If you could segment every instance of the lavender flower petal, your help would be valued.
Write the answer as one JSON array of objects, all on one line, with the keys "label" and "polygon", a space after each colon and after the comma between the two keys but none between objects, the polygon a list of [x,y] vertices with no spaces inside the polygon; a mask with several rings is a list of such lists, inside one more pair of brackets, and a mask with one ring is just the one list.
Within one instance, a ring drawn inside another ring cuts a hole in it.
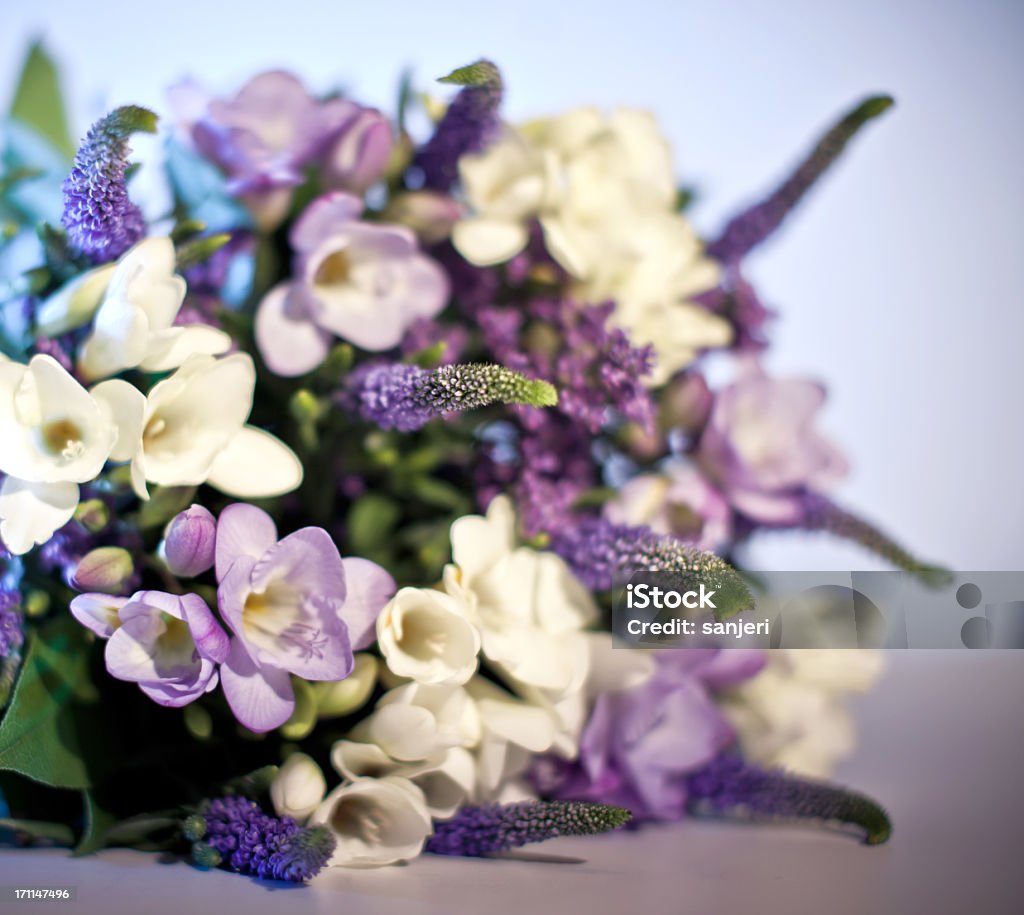
[{"label": "lavender flower petal", "polygon": [[619,828],[630,819],[630,812],[625,808],[586,802],[562,801],[537,802],[527,801],[512,804],[464,807],[449,821],[435,823],[433,836],[427,842],[425,850],[435,854],[476,857],[498,853],[527,844],[562,836],[595,834]]},{"label": "lavender flower petal", "polygon": [[774,233],[807,192],[840,156],[848,143],[867,122],[888,110],[894,103],[890,96],[874,96],[865,99],[822,136],[812,151],[778,189],[765,200],[745,210],[730,220],[720,237],[708,246],[708,254],[724,263],[731,264],[737,262]]},{"label": "lavender flower petal", "polygon": [[737,755],[722,755],[703,769],[688,778],[687,787],[691,813],[752,819],[787,820],[814,820],[853,825],[863,829],[865,843],[871,845],[882,844],[890,838],[893,829],[886,811],[870,798],[842,787],[753,766]]},{"label": "lavender flower petal", "polygon": [[141,211],[128,197],[125,176],[128,152],[127,139],[134,132],[155,132],[157,117],[152,111],[136,106],[124,106],[107,115],[91,128],[77,153],[70,173],[63,183],[64,205],[62,220],[72,246],[95,263],[107,262],[117,258],[145,235],[145,226]]},{"label": "lavender flower petal", "polygon": [[503,95],[503,85],[499,69],[490,61],[482,60],[456,70],[439,82],[459,84],[464,87],[454,99],[429,141],[418,151],[413,164],[423,171],[423,188],[448,191],[458,178],[458,160],[464,154],[481,152],[495,136],[500,125],[498,111]]}]

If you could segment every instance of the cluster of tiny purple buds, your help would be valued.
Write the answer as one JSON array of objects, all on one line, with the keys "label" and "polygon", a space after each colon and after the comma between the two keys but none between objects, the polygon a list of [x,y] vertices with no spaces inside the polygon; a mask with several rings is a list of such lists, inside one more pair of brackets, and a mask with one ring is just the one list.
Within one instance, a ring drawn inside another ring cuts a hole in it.
[{"label": "cluster of tiny purple buds", "polygon": [[127,166],[128,138],[134,132],[155,132],[157,117],[152,111],[136,106],[123,106],[105,116],[90,129],[76,155],[70,173],[63,183],[64,206],[62,220],[72,247],[95,263],[109,262],[116,259],[145,235],[145,223],[140,209],[128,197],[125,174]]},{"label": "cluster of tiny purple buds", "polygon": [[440,855],[479,857],[562,836],[590,835],[616,829],[631,819],[629,811],[620,807],[580,801],[525,801],[512,804],[463,807],[449,820],[435,823],[434,832],[425,847],[426,851]]},{"label": "cluster of tiny purple buds", "polygon": [[532,380],[501,366],[480,364],[449,364],[430,370],[407,364],[370,365],[353,372],[342,399],[364,419],[385,428],[407,432],[417,430],[434,418],[479,408],[494,403],[516,403],[543,406],[555,403],[558,396],[547,382]]},{"label": "cluster of tiny purple buds", "polygon": [[686,780],[691,813],[736,818],[787,820],[815,820],[855,826],[863,830],[866,844],[881,844],[888,840],[893,829],[885,810],[868,797],[828,783],[797,777],[778,770],[768,770],[749,764],[736,754],[726,754],[717,758]]},{"label": "cluster of tiny purple buds", "polygon": [[499,69],[490,61],[482,60],[461,68],[439,81],[464,86],[449,106],[431,138],[417,152],[413,164],[422,174],[424,189],[449,191],[458,178],[458,161],[464,154],[482,152],[495,136],[500,126],[498,113],[503,93],[503,85]]},{"label": "cluster of tiny purple buds", "polygon": [[196,823],[197,816],[186,821],[184,830],[186,837],[194,840],[193,857],[199,865],[208,866],[223,863],[235,871],[264,879],[303,882],[315,876],[327,863],[334,851],[335,839],[325,827],[303,828],[290,817],[276,818],[265,813],[258,804],[242,796],[228,796],[203,803],[199,811],[203,823]]}]

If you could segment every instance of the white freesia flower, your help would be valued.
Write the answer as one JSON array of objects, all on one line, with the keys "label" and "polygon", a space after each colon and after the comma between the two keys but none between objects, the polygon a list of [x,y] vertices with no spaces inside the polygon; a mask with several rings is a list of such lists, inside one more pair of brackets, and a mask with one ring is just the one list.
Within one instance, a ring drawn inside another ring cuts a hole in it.
[{"label": "white freesia flower", "polygon": [[155,385],[148,394],[141,419],[141,443],[132,460],[132,482],[139,497],[147,498],[145,481],[166,486],[209,484],[229,495],[244,498],[260,498],[284,494],[298,488],[303,476],[302,464],[292,450],[274,436],[246,423],[252,408],[255,383],[255,367],[249,354],[237,353],[217,360],[209,355],[192,355],[174,374]]},{"label": "white freesia flower", "polygon": [[837,762],[853,750],[857,739],[854,721],[844,703],[850,694],[866,692],[882,670],[881,652],[858,649],[791,649],[770,652],[767,666],[760,674],[729,692],[724,698],[724,711],[737,731],[745,754],[755,762],[782,767],[800,774],[816,777],[827,777]]},{"label": "white freesia flower", "polygon": [[465,606],[457,598],[436,590],[409,587],[399,590],[377,618],[378,643],[387,665],[393,673],[422,683],[456,685],[466,682],[476,670],[481,638],[468,618]]},{"label": "white freesia flower", "polygon": [[35,329],[38,334],[51,337],[65,333],[83,325],[91,319],[102,301],[116,268],[114,264],[107,264],[89,270],[70,280],[41,304],[35,314]]},{"label": "white freesia flower", "polygon": [[528,225],[541,211],[547,186],[543,153],[513,128],[506,128],[502,136],[488,147],[484,153],[463,156],[459,163],[461,185],[475,213],[455,223],[452,238],[454,245],[467,260],[479,266],[491,265],[506,261],[523,250],[529,238]]},{"label": "white freesia flower", "polygon": [[362,778],[343,784],[331,792],[310,818],[310,825],[324,824],[332,833],[338,843],[328,865],[343,867],[373,867],[386,865],[416,857],[422,850],[425,841],[432,831],[432,821],[422,791],[408,779],[397,776],[386,776],[379,778]]},{"label": "white freesia flower", "polygon": [[554,554],[515,546],[515,515],[510,501],[504,496],[493,499],[486,516],[466,516],[453,523],[451,535],[454,564],[445,571],[445,588],[468,605],[480,630],[484,655],[516,684],[551,691],[556,697],[578,692],[585,680],[589,658],[581,630],[597,616],[591,594],[575,579],[562,559]]},{"label": "white freesia flower", "polygon": [[590,303],[616,301],[613,319],[638,345],[652,344],[658,358],[651,384],[661,384],[705,349],[727,345],[733,336],[729,323],[692,301],[693,297],[714,287],[719,281],[718,265],[704,255],[703,246],[684,217],[675,210],[676,192],[670,146],[649,112],[621,108],[607,115],[594,108],[579,108],[556,117],[534,121],[517,130],[510,128],[482,153],[464,156],[460,161],[460,175],[471,213],[455,225],[452,241],[463,256],[476,265],[500,263],[522,251],[528,240],[530,222],[539,219],[548,251],[575,281],[574,295]]},{"label": "white freesia flower", "polygon": [[78,367],[88,378],[104,378],[134,367],[153,372],[165,371],[181,366],[190,355],[197,353],[216,355],[227,351],[231,343],[230,337],[222,331],[205,325],[173,326],[187,288],[184,279],[175,274],[175,253],[173,243],[166,236],[143,239],[122,256],[110,278],[104,299],[96,312],[92,332],[82,346]]},{"label": "white freesia flower", "polygon": [[476,766],[476,783],[473,800],[480,803],[491,802],[506,783],[523,773],[527,768],[533,755],[551,750],[558,740],[560,729],[559,722],[549,709],[520,699],[482,678],[476,676],[467,686],[467,690],[475,701],[481,723],[481,738],[475,750]]},{"label": "white freesia flower", "polygon": [[0,472],[6,475],[0,490],[0,537],[11,552],[21,554],[48,540],[53,533],[71,519],[79,500],[79,483],[89,482],[99,474],[107,460],[121,461],[130,459],[138,447],[143,395],[124,380],[107,381],[87,391],[52,357],[38,354],[26,365],[10,361],[0,362]]},{"label": "white freesia flower", "polygon": [[332,762],[337,770],[347,778],[355,780],[365,777],[399,776],[408,779],[422,791],[427,808],[433,818],[443,819],[453,815],[472,793],[476,776],[476,766],[472,753],[461,747],[453,747],[435,752],[423,760],[407,761],[395,760],[376,744],[345,740],[336,742],[332,750]]},{"label": "white freesia flower", "polygon": [[299,821],[305,820],[321,803],[326,793],[326,782],[322,771],[315,761],[305,753],[297,752],[288,757],[273,780],[270,789],[271,800],[278,816],[289,816]]}]

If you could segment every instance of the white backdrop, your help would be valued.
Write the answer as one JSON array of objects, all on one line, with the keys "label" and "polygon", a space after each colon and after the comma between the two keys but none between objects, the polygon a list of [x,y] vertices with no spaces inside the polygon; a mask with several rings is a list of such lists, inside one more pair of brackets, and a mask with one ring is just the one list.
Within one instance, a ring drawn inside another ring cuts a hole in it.
[{"label": "white backdrop", "polygon": [[[400,0],[383,3],[248,0],[244,3],[47,0],[6,5],[0,16],[0,101],[10,95],[26,41],[40,34],[63,63],[77,129],[116,103],[136,102],[164,109],[163,87],[186,73],[227,91],[257,68],[284,64],[322,90],[340,82],[365,101],[390,107],[400,67],[412,64],[422,83],[484,54],[503,66],[509,87],[507,113],[513,120],[588,102],[647,106],[656,111],[675,146],[680,178],[702,188],[694,219],[710,231],[739,204],[771,186],[823,125],[864,93],[882,90],[895,94],[899,106],[868,130],[784,234],[758,255],[750,270],[766,298],[781,310],[770,364],[774,370],[825,377],[833,394],[826,425],[850,453],[855,472],[838,494],[925,555],[968,569],[1021,569],[1024,435],[1018,401],[1023,382],[1020,256],[1024,234],[1021,165],[1024,161],[1024,55],[1024,5],[1010,0],[864,0],[822,3],[805,0],[698,2],[517,0],[506,4]],[[780,568],[875,567],[862,552],[796,535],[773,535],[758,544],[758,561]]]}]

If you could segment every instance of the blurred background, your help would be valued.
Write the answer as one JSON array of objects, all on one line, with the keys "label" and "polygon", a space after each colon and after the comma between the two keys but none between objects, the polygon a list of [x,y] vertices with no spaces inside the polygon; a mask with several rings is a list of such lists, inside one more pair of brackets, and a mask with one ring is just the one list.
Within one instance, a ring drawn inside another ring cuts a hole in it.
[{"label": "blurred background", "polygon": [[[165,88],[186,75],[227,94],[258,69],[287,66],[320,91],[341,86],[360,100],[392,112],[400,71],[411,66],[421,89],[460,64],[486,55],[502,66],[508,87],[506,116],[514,121],[583,104],[642,106],[655,111],[674,146],[680,180],[700,191],[692,216],[700,229],[712,233],[738,207],[766,192],[832,119],[865,94],[884,90],[897,98],[897,107],[867,130],[779,236],[752,258],[748,272],[778,314],[768,364],[775,373],[820,376],[832,392],[825,425],[850,456],[854,471],[837,495],[922,555],[967,570],[1020,569],[1024,526],[1024,428],[1017,399],[1024,387],[1024,321],[1019,258],[1024,236],[1024,105],[1024,5],[1016,0],[861,0],[843,3],[743,0],[720,3],[638,0],[629,3],[529,0],[503,5],[444,1],[371,3],[249,0],[243,5],[180,0],[172,4],[41,0],[7,5],[0,14],[0,101],[6,106],[29,39],[40,36],[61,63],[77,132],[115,105],[136,102],[167,112]],[[753,559],[763,567],[788,569],[880,567],[860,549],[804,534],[761,534]]]}]

